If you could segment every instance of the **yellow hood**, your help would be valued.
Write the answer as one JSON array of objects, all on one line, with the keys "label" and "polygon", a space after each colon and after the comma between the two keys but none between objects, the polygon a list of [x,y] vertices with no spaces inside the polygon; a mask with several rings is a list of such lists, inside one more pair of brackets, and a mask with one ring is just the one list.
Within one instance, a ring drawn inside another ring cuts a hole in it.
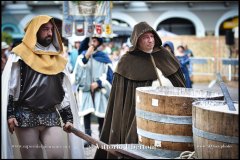
[{"label": "yellow hood", "polygon": [[[52,75],[53,75],[57,74],[63,71],[67,63],[67,60],[62,56],[63,52],[63,48],[62,44],[61,37],[53,20],[53,17],[48,16],[44,15],[39,15],[41,16],[37,16],[30,21],[26,26],[24,30],[25,31],[25,35],[23,38],[22,43],[15,47],[12,51],[17,55],[21,57],[24,62],[34,70],[43,74]],[[39,29],[42,25],[46,23],[51,20],[54,26],[53,40],[52,45],[56,48],[57,52],[51,51],[36,50],[37,37],[37,33]]]}]

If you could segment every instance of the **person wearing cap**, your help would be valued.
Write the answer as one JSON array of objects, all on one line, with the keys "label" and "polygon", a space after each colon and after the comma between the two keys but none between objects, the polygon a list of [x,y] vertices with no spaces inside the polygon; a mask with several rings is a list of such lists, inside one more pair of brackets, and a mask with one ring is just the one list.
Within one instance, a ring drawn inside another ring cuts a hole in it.
[{"label": "person wearing cap", "polygon": [[177,48],[177,52],[175,54],[176,57],[179,61],[181,65],[181,69],[184,75],[186,82],[186,87],[188,88],[192,88],[192,84],[189,71],[188,68],[189,63],[190,65],[190,60],[188,55],[186,55],[184,51],[185,51],[185,50],[184,46],[180,45]]},{"label": "person wearing cap", "polygon": [[175,56],[174,50],[174,46],[172,42],[171,41],[168,41],[164,42],[162,46]]},{"label": "person wearing cap", "polygon": [[6,53],[5,55],[6,50],[10,47],[9,46],[6,42],[1,42],[1,75],[2,73],[8,58],[7,57]]},{"label": "person wearing cap", "polygon": [[[98,128],[100,136],[107,106],[107,104],[111,88],[112,79],[113,79],[112,63],[110,59],[107,54],[99,50],[99,47],[103,44],[103,39],[98,37],[93,37],[89,39],[88,49],[84,51],[78,56],[76,64],[73,73],[75,78],[73,82],[78,87],[78,93],[79,115],[84,117],[84,121],[85,133],[91,136],[91,114],[94,113],[98,120],[99,127]],[[87,141],[84,146],[86,147],[90,145]],[[87,48],[86,46],[82,46],[79,48]]]},{"label": "person wearing cap", "polygon": [[[70,134],[71,128],[74,127],[80,130],[80,122],[78,115],[76,114],[77,106],[73,93],[71,89],[71,84],[69,78],[69,73],[66,67],[67,60],[62,56],[63,52],[62,40],[52,17],[45,15],[40,15],[33,18],[26,26],[24,30],[25,34],[20,44],[13,48],[2,74],[2,99],[1,103],[2,111],[1,135],[2,139],[1,155],[3,159],[8,159],[21,158],[13,156],[13,149],[20,149],[22,159],[41,159],[45,158],[50,159],[62,158],[66,157],[71,158],[84,158],[83,145],[83,140],[73,134]],[[17,141],[12,140],[10,134],[16,134]],[[45,151],[47,157],[43,157],[43,147]],[[68,151],[65,156],[64,150]]]},{"label": "person wearing cap", "polygon": [[[150,56],[153,56],[156,66],[162,72],[164,76],[170,80],[174,87],[185,87],[185,80],[181,70],[180,65],[178,61],[173,54],[169,53],[165,48],[161,46],[162,42],[160,38],[154,29],[145,22],[140,22],[134,26],[133,32],[131,36],[131,41],[132,45],[127,53],[123,55],[118,64],[116,69],[114,73],[114,77],[111,91],[104,123],[101,135],[99,140],[107,144],[137,144],[138,142],[137,128],[136,123],[135,106],[136,98],[135,100],[136,88],[138,87],[151,86],[153,81],[157,79],[157,76]],[[106,151],[104,149],[98,148],[95,155],[95,159],[117,158],[117,157]]]}]

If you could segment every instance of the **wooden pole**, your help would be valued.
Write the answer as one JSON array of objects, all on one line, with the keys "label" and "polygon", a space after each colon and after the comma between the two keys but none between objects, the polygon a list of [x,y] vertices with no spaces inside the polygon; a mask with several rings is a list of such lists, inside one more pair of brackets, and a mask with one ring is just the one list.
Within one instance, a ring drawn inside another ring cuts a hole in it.
[{"label": "wooden pole", "polygon": [[153,57],[150,53],[151,60],[153,64],[155,70],[158,80],[160,86],[162,86],[162,85],[159,75],[157,71],[157,68]]},{"label": "wooden pole", "polygon": [[73,127],[71,128],[71,132],[75,134],[77,136],[89,142],[94,145],[95,145],[101,149],[106,148],[110,148],[107,151],[116,156],[121,157],[123,156],[119,153],[111,149],[111,147],[107,144],[103,142],[99,141],[84,133],[80,131]]},{"label": "wooden pole", "polygon": [[120,149],[118,146],[115,146],[119,144],[109,145],[101,141],[99,141],[84,133],[73,127],[71,127],[70,131],[77,136],[91,143],[91,144],[95,145],[99,148],[108,151],[106,152],[110,152],[111,154],[116,156],[121,159],[124,158],[128,158],[143,159],[145,158],[140,155],[135,154],[127,151],[128,150],[124,150],[120,145]]}]

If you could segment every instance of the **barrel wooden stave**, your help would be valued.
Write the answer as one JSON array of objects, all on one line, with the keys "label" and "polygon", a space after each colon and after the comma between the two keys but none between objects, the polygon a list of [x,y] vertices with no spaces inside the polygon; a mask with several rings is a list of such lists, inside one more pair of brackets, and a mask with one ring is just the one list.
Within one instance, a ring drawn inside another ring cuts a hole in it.
[{"label": "barrel wooden stave", "polygon": [[[184,97],[180,95],[179,96],[163,95],[155,95],[145,91],[136,89],[136,110],[143,110],[149,112],[173,116],[192,116],[192,103],[199,97]],[[156,122],[139,117],[137,117],[137,128],[147,131],[150,131],[154,133],[161,134],[181,136],[193,136],[192,131],[192,124],[178,124],[166,123]],[[156,147],[165,150],[172,150],[173,152],[178,151],[193,151],[194,149],[193,142],[179,142],[165,141],[161,141],[161,147]],[[155,146],[155,139],[152,139],[143,135],[140,135],[142,140],[138,143],[148,146]],[[214,97],[200,97],[199,99],[207,98],[218,99],[223,99],[223,95],[218,95]],[[152,103],[153,99],[158,100],[158,106],[153,106]],[[169,157],[172,158],[174,157]]]},{"label": "barrel wooden stave", "polygon": [[[192,126],[187,124],[180,124],[182,125],[176,124],[171,124],[156,122],[150,120],[142,119],[144,118],[137,117],[137,123],[139,124],[139,128],[144,130],[149,131],[160,134],[163,134],[168,133],[172,135],[188,136],[192,136]],[[184,130],[185,132],[182,131]]]},{"label": "barrel wooden stave", "polygon": [[[151,130],[151,132],[161,134],[179,135],[182,136],[192,136],[192,129],[191,125],[185,125],[169,124],[159,123],[152,121],[147,120],[137,117],[137,123],[138,123],[140,127],[139,128],[147,131]],[[188,150],[193,150],[193,143],[174,142],[172,142],[162,141],[160,147],[155,147],[158,148],[169,150],[184,151]],[[155,144],[155,140],[153,139],[147,138],[143,136],[141,136],[142,142],[144,145],[149,146],[154,146]],[[182,131],[184,130],[185,132]]]},{"label": "barrel wooden stave", "polygon": [[[192,110],[193,116],[193,127],[203,131],[206,132],[221,135],[233,137],[237,137],[239,136],[238,115],[236,114],[227,114],[227,113],[208,110],[194,106],[194,102],[193,104],[193,112]],[[193,134],[194,146],[195,151],[198,158],[203,159],[234,159],[238,158],[239,154],[238,149],[239,149],[238,144],[234,143],[221,142],[219,141],[201,137],[195,134]]]},{"label": "barrel wooden stave", "polygon": [[[177,115],[186,116],[191,116],[192,114],[192,110],[190,106],[193,104],[191,103],[195,100],[193,98],[183,97],[166,96],[152,95],[136,91],[136,95],[139,96],[140,102],[139,104],[138,102],[136,108],[141,109],[150,112],[156,113],[160,113],[170,115],[174,115],[179,116]],[[152,99],[154,99],[158,100],[158,104],[161,104],[161,107],[153,107],[152,104]]]}]

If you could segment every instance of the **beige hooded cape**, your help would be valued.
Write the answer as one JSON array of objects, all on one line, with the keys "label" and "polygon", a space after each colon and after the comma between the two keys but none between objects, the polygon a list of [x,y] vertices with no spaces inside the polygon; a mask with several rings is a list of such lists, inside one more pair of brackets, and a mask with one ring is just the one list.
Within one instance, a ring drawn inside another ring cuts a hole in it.
[{"label": "beige hooded cape", "polygon": [[[40,73],[46,74],[49,75],[54,75],[63,71],[66,65],[67,61],[62,55],[63,53],[63,48],[61,38],[56,26],[54,22],[52,17],[43,15],[34,18],[28,23],[24,30],[26,32],[21,44],[12,49],[12,52],[21,57],[24,62],[34,70]],[[51,20],[54,26],[53,39],[53,44],[54,46],[57,50],[57,52],[49,51],[36,50],[37,37],[37,33],[39,29],[42,25],[46,23]]]}]

